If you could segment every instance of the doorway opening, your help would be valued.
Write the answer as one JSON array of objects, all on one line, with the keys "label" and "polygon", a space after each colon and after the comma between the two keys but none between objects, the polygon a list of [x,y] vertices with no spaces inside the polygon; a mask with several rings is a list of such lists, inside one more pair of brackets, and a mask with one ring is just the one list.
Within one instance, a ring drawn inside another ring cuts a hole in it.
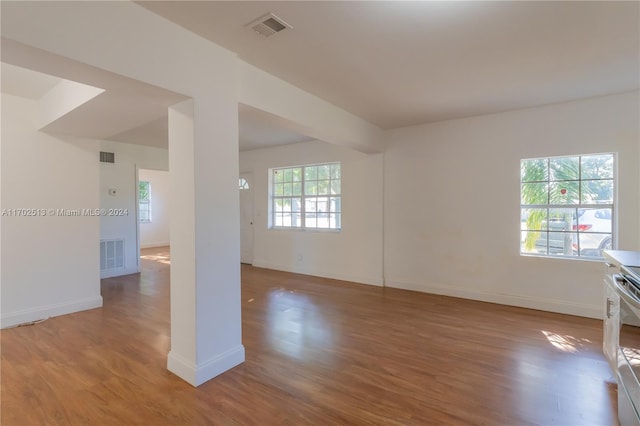
[{"label": "doorway opening", "polygon": [[139,246],[141,250],[154,247],[164,247],[169,246],[170,225],[169,208],[169,172],[164,170],[138,169],[138,212]]}]

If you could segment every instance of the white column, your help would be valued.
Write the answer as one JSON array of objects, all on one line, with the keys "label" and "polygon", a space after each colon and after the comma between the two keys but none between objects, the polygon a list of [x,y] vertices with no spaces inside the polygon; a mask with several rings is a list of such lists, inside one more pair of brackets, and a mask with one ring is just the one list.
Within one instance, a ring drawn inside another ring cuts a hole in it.
[{"label": "white column", "polygon": [[188,100],[175,105],[169,109],[169,160],[171,195],[171,350],[168,356],[168,369],[191,384],[197,386],[244,361],[244,348],[241,342],[241,324],[238,178],[237,113],[237,104],[222,101],[213,96],[203,97],[196,101]]}]

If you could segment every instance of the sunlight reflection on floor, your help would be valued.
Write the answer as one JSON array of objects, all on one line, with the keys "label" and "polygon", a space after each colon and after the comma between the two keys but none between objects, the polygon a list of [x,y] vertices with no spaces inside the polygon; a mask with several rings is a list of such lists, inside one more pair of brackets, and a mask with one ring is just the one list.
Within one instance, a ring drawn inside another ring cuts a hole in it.
[{"label": "sunlight reflection on floor", "polygon": [[289,290],[282,287],[276,288],[269,294],[268,309],[270,313],[267,323],[271,343],[277,351],[287,356],[302,360],[309,351],[315,351],[319,349],[326,350],[333,347],[333,330],[312,299],[306,295],[299,294],[294,290]]},{"label": "sunlight reflection on floor", "polygon": [[582,348],[584,348],[587,343],[591,343],[591,341],[587,339],[577,338],[572,336],[566,335],[560,335],[549,331],[541,330],[541,332],[554,347],[564,352],[574,353],[578,352]]},{"label": "sunlight reflection on floor", "polygon": [[640,364],[640,350],[632,348],[626,347],[622,347],[621,350],[627,360],[632,368],[637,368]]},{"label": "sunlight reflection on floor", "polygon": [[169,265],[171,264],[170,257],[169,255],[140,255],[141,259],[153,261],[160,263]]}]

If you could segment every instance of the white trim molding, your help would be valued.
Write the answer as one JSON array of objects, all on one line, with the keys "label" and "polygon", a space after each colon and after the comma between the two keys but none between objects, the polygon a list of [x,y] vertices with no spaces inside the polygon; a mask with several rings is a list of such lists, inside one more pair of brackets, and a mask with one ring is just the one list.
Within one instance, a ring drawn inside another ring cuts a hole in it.
[{"label": "white trim molding", "polygon": [[243,344],[231,349],[197,365],[184,357],[172,351],[169,352],[167,360],[167,369],[192,385],[196,387],[209,380],[244,362],[245,358],[245,352]]},{"label": "white trim molding", "polygon": [[283,265],[280,265],[260,260],[254,260],[252,266],[269,269],[314,276],[319,277],[363,284],[381,287],[384,285],[382,277],[368,277],[356,276],[328,271],[322,270],[311,270],[299,267],[291,267]]},{"label": "white trim molding", "polygon": [[94,298],[90,298],[56,304],[41,306],[10,313],[3,313],[0,319],[0,328],[7,328],[22,324],[34,322],[57,316],[103,307],[103,300],[101,296]]},{"label": "white trim molding", "polygon": [[590,318],[599,319],[603,319],[603,311],[601,306],[595,306],[583,304],[572,303],[562,300],[507,294],[496,293],[484,291],[478,291],[442,285],[436,285],[420,283],[413,283],[394,281],[386,281],[387,287],[460,298],[512,306],[533,309],[556,313],[572,315]]}]

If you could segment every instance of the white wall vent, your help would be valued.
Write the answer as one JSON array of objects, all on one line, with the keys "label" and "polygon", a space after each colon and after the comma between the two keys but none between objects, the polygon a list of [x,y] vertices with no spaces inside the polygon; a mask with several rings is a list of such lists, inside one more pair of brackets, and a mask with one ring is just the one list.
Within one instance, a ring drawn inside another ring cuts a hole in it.
[{"label": "white wall vent", "polygon": [[102,152],[101,150],[100,155],[100,162],[107,163],[115,163],[115,153],[111,152]]},{"label": "white wall vent", "polygon": [[282,31],[287,28],[293,28],[293,27],[272,13],[269,13],[253,21],[246,26],[249,27],[259,34],[265,37],[268,37]]},{"label": "white wall vent", "polygon": [[100,240],[100,272],[118,269],[124,269],[125,266],[124,261],[124,239],[112,239],[108,240]]}]

